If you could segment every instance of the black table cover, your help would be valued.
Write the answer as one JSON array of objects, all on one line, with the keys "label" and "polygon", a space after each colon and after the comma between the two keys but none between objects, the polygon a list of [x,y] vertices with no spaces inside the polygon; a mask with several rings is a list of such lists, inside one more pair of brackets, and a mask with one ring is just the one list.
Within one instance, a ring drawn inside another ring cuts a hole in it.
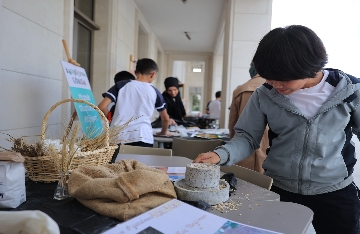
[{"label": "black table cover", "polygon": [[15,209],[6,209],[0,208],[1,211],[12,211],[35,210],[39,210],[50,216],[59,226],[61,233],[68,234],[90,234],[101,233],[122,222],[116,219],[103,216],[86,207],[73,198],[69,198],[64,200],[57,200],[53,199],[54,192],[57,185],[57,183],[48,183],[34,182],[28,179],[26,181],[26,194],[27,200]]}]

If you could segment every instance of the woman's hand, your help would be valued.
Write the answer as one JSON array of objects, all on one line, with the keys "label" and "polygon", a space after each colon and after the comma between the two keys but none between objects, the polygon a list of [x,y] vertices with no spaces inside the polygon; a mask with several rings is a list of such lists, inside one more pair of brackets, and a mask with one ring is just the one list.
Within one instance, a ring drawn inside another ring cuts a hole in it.
[{"label": "woman's hand", "polygon": [[162,131],[160,132],[156,132],[155,135],[171,136],[172,136],[174,135],[170,132],[168,131],[164,132]]},{"label": "woman's hand", "polygon": [[171,119],[170,117],[169,122],[169,126],[172,125],[177,125],[177,124],[174,119]]},{"label": "woman's hand", "polygon": [[196,163],[205,163],[216,164],[220,162],[220,158],[219,155],[213,152],[209,152],[207,153],[203,153],[199,154],[197,158],[192,162]]}]

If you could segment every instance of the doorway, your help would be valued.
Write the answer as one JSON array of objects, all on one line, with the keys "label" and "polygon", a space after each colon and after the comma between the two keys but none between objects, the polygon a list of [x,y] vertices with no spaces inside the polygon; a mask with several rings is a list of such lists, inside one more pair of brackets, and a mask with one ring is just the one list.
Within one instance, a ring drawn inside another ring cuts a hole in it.
[{"label": "doorway", "polygon": [[203,99],[204,101],[204,89],[201,87],[204,87],[205,75],[205,70],[204,72],[205,65],[205,61],[187,61],[175,60],[173,63],[173,69],[172,76],[178,78],[181,85],[179,90],[183,101],[186,112],[188,116],[196,116],[201,115],[204,108]]}]

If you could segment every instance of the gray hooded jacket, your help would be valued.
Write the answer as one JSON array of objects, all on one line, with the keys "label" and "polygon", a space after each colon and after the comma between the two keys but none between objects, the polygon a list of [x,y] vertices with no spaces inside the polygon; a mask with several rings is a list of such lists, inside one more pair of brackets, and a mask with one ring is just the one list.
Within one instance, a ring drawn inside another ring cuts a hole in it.
[{"label": "gray hooded jacket", "polygon": [[236,135],[230,142],[223,146],[216,148],[215,151],[221,158],[220,164],[229,166],[249,156],[258,147],[267,123],[269,126],[269,147],[267,151],[267,157],[263,165],[266,174],[274,179],[274,185],[287,191],[307,195],[319,194],[334,191],[345,187],[351,183],[353,179],[351,175],[356,161],[354,144],[351,140],[353,133],[360,137],[360,111],[359,107],[360,97],[360,81],[356,78],[334,69],[329,69],[329,75],[326,81],[336,88],[335,90],[313,118],[307,119],[295,105],[287,98],[279,93],[270,85],[266,83],[257,89],[253,94],[234,128]]}]

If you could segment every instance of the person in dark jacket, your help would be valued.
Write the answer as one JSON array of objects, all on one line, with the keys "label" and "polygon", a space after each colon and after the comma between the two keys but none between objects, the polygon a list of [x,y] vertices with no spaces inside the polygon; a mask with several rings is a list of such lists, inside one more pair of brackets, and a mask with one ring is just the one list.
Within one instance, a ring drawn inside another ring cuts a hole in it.
[{"label": "person in dark jacket", "polygon": [[179,90],[179,82],[177,78],[173,77],[169,77],[165,79],[164,84],[166,89],[162,94],[166,104],[166,108],[168,113],[170,117],[173,121],[170,121],[170,124],[175,124],[176,120],[181,121],[182,121],[185,116],[186,116],[186,112],[182,101],[181,98]]}]

